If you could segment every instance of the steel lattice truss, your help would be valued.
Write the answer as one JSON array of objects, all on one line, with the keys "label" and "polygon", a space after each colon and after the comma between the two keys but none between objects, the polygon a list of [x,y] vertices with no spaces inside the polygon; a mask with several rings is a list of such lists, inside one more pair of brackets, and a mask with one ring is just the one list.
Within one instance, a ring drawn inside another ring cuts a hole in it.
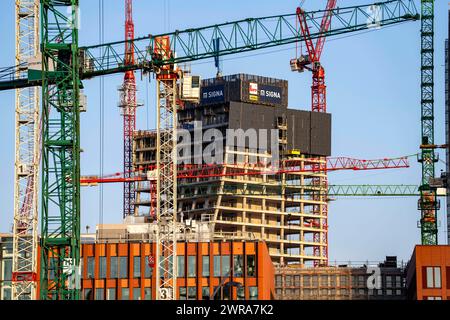
[{"label": "steel lattice truss", "polygon": [[[43,15],[41,28],[42,32],[43,78],[42,94],[43,112],[43,161],[42,202],[40,299],[45,300],[49,299],[70,300],[78,300],[80,296],[79,285],[76,280],[76,274],[79,270],[80,260],[80,159],[79,96],[80,90],[78,48],[78,32],[77,28],[78,10],[78,0],[68,0],[63,3],[56,0],[41,0],[41,6]],[[49,111],[55,109],[51,117]]]},{"label": "steel lattice truss", "polygon": [[[37,87],[17,89],[15,97],[16,106],[15,129],[16,127],[15,161],[14,222],[13,232],[12,300],[34,300],[36,295],[37,249],[37,190],[39,161],[38,157],[39,153],[38,141],[39,137],[39,95]],[[37,58],[39,50],[39,0],[18,0],[15,5],[16,25],[16,65],[27,63],[31,58]],[[17,69],[17,78],[26,75],[26,69]]]},{"label": "steel lattice truss", "polygon": [[[320,161],[316,158],[297,160],[284,160],[278,165],[273,166],[261,163],[246,163],[226,164],[222,165],[216,164],[210,165],[206,164],[200,165],[177,165],[177,179],[201,178],[224,177],[231,176],[272,175],[288,173],[315,172],[331,171],[352,170],[358,171],[371,170],[392,169],[409,168],[409,164],[408,157],[404,157],[392,159],[386,159],[364,160],[345,157],[337,157],[335,158],[327,158],[327,165],[326,169],[315,166]],[[127,181],[147,181],[155,179],[156,175],[147,176],[146,172],[155,173],[158,167],[159,166],[145,166],[133,172],[134,176],[130,178],[124,173],[120,172],[103,176],[82,176],[80,180],[83,185],[101,183],[115,183]],[[223,170],[226,165],[227,171]]]},{"label": "steel lattice truss", "polygon": [[421,135],[422,139],[421,143],[422,149],[421,155],[419,161],[422,165],[421,196],[419,202],[419,208],[421,212],[420,224],[422,245],[436,245],[438,242],[437,213],[438,203],[436,199],[436,192],[430,186],[430,179],[435,178],[435,164],[438,160],[433,148],[434,140],[434,0],[421,0],[421,9],[422,13],[421,26]]},{"label": "steel lattice truss", "polygon": [[[137,92],[136,81],[134,71],[129,71],[125,73],[123,86],[119,89],[120,91],[121,98],[120,106],[122,110],[124,135],[123,147],[124,157],[124,172],[127,178],[132,178],[132,164],[133,152],[132,147],[134,130],[136,129],[136,109],[138,106],[136,92]],[[123,207],[123,216],[126,217],[134,214],[135,191],[135,183],[131,182],[124,182]],[[125,14],[126,18],[125,25],[125,36],[126,40],[132,40],[134,37],[134,24],[132,16],[132,0],[125,0]],[[125,65],[131,65],[135,64],[134,49],[130,42],[125,42]]]},{"label": "steel lattice truss", "polygon": [[[251,18],[204,27],[187,29],[159,35],[151,35],[127,41],[134,48],[135,58],[135,65],[126,65],[125,60],[126,56],[124,46],[125,41],[120,41],[80,48],[83,53],[84,62],[83,69],[80,73],[81,79],[139,69],[153,71],[164,65],[187,62],[269,48],[304,41],[305,38],[296,24],[297,13],[257,18]],[[312,40],[323,36],[330,37],[362,31],[375,27],[381,27],[420,19],[414,0],[391,0],[366,5],[341,7],[333,10],[331,14],[332,20],[328,31],[324,34],[320,29],[322,18],[328,10],[322,10],[304,13],[310,28],[310,36]],[[41,85],[40,79],[30,80],[25,76],[15,77],[15,70],[18,66],[0,69],[0,90],[6,90],[26,86]],[[177,52],[176,57],[166,58],[159,58],[154,56],[155,41],[162,36],[168,36],[170,43],[170,51]],[[220,50],[216,51],[214,43],[220,38]],[[376,19],[371,13],[375,8],[378,13]]]},{"label": "steel lattice truss", "polygon": [[156,192],[158,200],[157,203],[157,218],[159,229],[156,254],[157,259],[156,274],[156,278],[158,282],[157,289],[157,298],[163,300],[172,299],[176,299],[176,281],[177,277],[176,262],[176,246],[177,194],[177,168],[176,164],[177,160],[175,144],[176,146],[177,110],[177,99],[176,94],[177,82],[175,77],[171,79],[157,79],[157,86],[157,173],[157,188]]}]

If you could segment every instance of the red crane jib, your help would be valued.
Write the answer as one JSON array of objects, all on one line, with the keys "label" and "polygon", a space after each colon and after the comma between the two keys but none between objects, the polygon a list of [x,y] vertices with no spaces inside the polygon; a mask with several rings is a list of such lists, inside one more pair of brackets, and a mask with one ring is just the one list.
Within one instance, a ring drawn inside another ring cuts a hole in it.
[{"label": "red crane jib", "polygon": [[[348,170],[353,170],[357,171],[370,170],[390,169],[409,168],[409,162],[407,157],[370,160],[364,160],[345,157],[338,157],[334,158],[328,158],[326,165],[322,167],[317,165],[317,159],[288,160],[284,161],[280,166],[269,166],[262,164],[244,164],[227,165],[227,169],[224,173],[224,166],[215,164],[211,165],[179,165],[177,175],[179,179],[236,176],[246,176],[266,174],[294,173],[303,172],[333,171]],[[133,177],[127,176],[123,173],[117,173],[101,177],[95,176],[85,176],[80,179],[81,184],[113,183],[156,180],[156,176],[146,175],[144,172],[156,170],[156,166],[148,166],[139,171],[133,172]]]}]

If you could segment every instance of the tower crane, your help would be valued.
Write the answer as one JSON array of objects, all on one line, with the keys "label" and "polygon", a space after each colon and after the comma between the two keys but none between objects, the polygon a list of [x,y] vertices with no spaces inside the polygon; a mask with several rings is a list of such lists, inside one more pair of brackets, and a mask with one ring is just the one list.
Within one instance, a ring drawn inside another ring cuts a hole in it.
[{"label": "tower crane", "polygon": [[[305,39],[308,55],[303,55],[298,59],[291,60],[291,70],[302,72],[306,69],[312,71],[311,102],[311,108],[312,112],[327,112],[325,76],[325,70],[321,64],[320,60],[323,49],[325,43],[326,35],[331,25],[331,19],[338,0],[328,0],[327,4],[320,27],[320,32],[322,35],[317,38],[315,46],[311,38],[307,15],[305,11],[299,7],[296,12],[302,33]],[[326,202],[326,195],[316,194],[313,199],[324,204],[313,205],[313,212],[324,217],[328,217],[328,206]],[[325,175],[322,177],[317,177],[313,178],[313,184],[326,186],[328,183],[326,168],[326,163],[317,163],[316,167],[323,170]],[[315,256],[321,256],[328,258],[327,246],[314,246],[313,251]],[[314,234],[315,242],[319,242],[321,237],[323,243],[328,243],[328,232],[320,233],[318,232]],[[321,219],[321,224],[327,225],[327,218]],[[316,266],[319,264],[315,261]]]},{"label": "tower crane", "polygon": [[[132,165],[132,149],[133,133],[136,128],[136,108],[140,105],[137,100],[137,89],[136,85],[135,72],[131,70],[126,72],[125,72],[123,85],[119,88],[120,94],[120,102],[119,106],[123,117],[123,132],[124,136],[123,141],[123,169],[126,174],[127,175],[131,173]],[[133,65],[135,61],[134,47],[131,41],[134,39],[134,26],[132,8],[132,0],[125,0],[125,40],[127,41],[125,44],[125,57],[124,62],[126,66]],[[123,216],[125,217],[134,214],[135,184],[131,182],[124,182],[123,199]]]},{"label": "tower crane", "polygon": [[[20,88],[16,90],[15,99],[15,138],[14,203],[13,242],[12,285],[12,300],[35,300],[36,292],[37,266],[37,226],[38,214],[37,210],[39,154],[38,150],[39,132],[39,91],[37,87],[30,88]],[[16,65],[23,65],[38,60],[39,46],[39,0],[17,0],[15,4],[16,34]],[[27,72],[26,68],[16,68],[16,76],[20,77]]]},{"label": "tower crane", "polygon": [[439,200],[436,199],[436,192],[430,185],[430,179],[435,179],[435,164],[439,159],[434,150],[434,66],[434,0],[421,0],[421,106],[421,138],[420,145],[421,153],[418,160],[422,168],[422,176],[420,188],[420,197],[418,203],[418,207],[421,213],[421,217],[418,225],[421,230],[421,240],[423,245],[436,245],[438,242],[438,234],[437,211],[439,207]]},{"label": "tower crane", "polygon": [[[160,228],[158,249],[163,256],[155,266],[163,271],[159,276],[157,285],[157,298],[175,298],[176,286],[174,267],[176,259],[175,240],[169,225],[176,223],[176,160],[174,152],[169,152],[168,145],[173,145],[176,134],[176,114],[179,103],[177,98],[176,85],[180,75],[173,66],[179,63],[270,48],[306,40],[293,21],[297,18],[296,14],[276,15],[260,18],[252,18],[155,36],[151,35],[135,39],[85,47],[78,47],[78,20],[79,0],[41,0],[42,65],[36,69],[23,63],[13,67],[0,70],[0,90],[42,86],[42,108],[43,114],[42,143],[42,195],[40,299],[80,299],[79,281],[77,274],[80,264],[80,112],[85,102],[80,99],[80,91],[83,87],[82,80],[105,75],[137,70],[156,73],[158,77],[158,157],[159,183],[157,220]],[[386,26],[420,19],[413,0],[392,0],[369,5],[350,6],[332,10],[333,22],[324,35],[328,37],[366,30],[370,27],[368,11],[369,6],[377,6],[381,11],[379,26]],[[134,63],[127,64],[124,49],[126,44],[133,47],[135,55]],[[310,25],[319,25],[316,17],[328,13],[322,10],[308,16]],[[310,30],[310,40],[324,36],[323,30]],[[212,41],[220,37],[220,50],[216,51]],[[28,73],[17,74],[16,70],[28,67]],[[57,110],[50,114],[49,109]]]}]

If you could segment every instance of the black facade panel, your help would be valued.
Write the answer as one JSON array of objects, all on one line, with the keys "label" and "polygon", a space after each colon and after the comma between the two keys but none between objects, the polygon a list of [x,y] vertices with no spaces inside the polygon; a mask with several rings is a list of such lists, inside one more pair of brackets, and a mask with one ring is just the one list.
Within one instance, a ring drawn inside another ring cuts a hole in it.
[{"label": "black facade panel", "polygon": [[287,115],[287,123],[288,131],[287,135],[288,139],[288,150],[297,149],[302,153],[309,154],[311,153],[311,134],[310,130],[311,122],[311,112],[307,111],[297,110],[288,110]]},{"label": "black facade panel", "polygon": [[278,107],[287,108],[288,104],[288,82],[284,80],[260,76],[244,74],[237,74],[218,78],[206,79],[202,81],[200,105],[208,105],[231,101],[240,102]]},{"label": "black facade panel", "polygon": [[249,129],[256,129],[257,131],[261,129],[268,129],[267,136],[268,137],[267,146],[270,146],[270,129],[276,129],[277,117],[283,117],[286,119],[287,127],[287,145],[288,149],[298,149],[301,153],[314,155],[325,156],[331,155],[331,115],[323,113],[314,113],[307,111],[275,108],[268,106],[238,102],[230,102],[229,125],[229,129],[242,129],[245,131]]},{"label": "black facade panel", "polygon": [[331,115],[324,113],[311,112],[311,154],[316,155],[322,155],[327,156],[331,155]]}]

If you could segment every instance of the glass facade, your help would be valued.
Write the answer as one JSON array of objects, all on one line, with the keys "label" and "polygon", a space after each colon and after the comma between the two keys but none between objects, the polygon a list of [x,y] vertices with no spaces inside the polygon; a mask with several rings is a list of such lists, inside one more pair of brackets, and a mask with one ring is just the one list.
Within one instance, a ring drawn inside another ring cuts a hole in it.
[{"label": "glass facade", "polygon": [[119,277],[122,278],[128,278],[128,257],[121,256],[123,257],[119,257],[120,266],[119,267]]},{"label": "glass facade", "polygon": [[152,294],[151,289],[150,287],[146,287],[145,289],[144,287],[144,300],[151,300],[151,298]]},{"label": "glass facade", "polygon": [[254,255],[248,255],[247,258],[247,276],[251,277],[255,277],[256,275],[256,256]]},{"label": "glass facade", "polygon": [[221,273],[220,271],[221,265],[220,256],[214,256],[213,262],[214,262],[213,266],[214,270],[213,276],[216,277],[220,277]]},{"label": "glass facade", "polygon": [[179,300],[185,300],[187,299],[186,294],[186,287],[179,287]]},{"label": "glass facade", "polygon": [[140,256],[137,256],[133,257],[133,277],[136,278],[140,278],[141,276],[141,264],[140,266],[141,261]]},{"label": "glass facade", "polygon": [[114,288],[108,288],[107,291],[107,295],[106,299],[109,300],[116,300],[116,289]]},{"label": "glass facade", "polygon": [[99,258],[99,278],[103,279],[106,278],[107,267],[106,262],[106,257],[102,256],[100,257]]},{"label": "glass facade", "polygon": [[229,276],[230,268],[230,256],[228,255],[222,255],[222,262],[221,260],[222,265],[221,272],[221,276]]},{"label": "glass facade", "polygon": [[249,287],[249,300],[257,300],[258,298],[258,287]]},{"label": "glass facade", "polygon": [[210,275],[210,257],[208,256],[202,256],[202,276],[205,277],[209,277]]},{"label": "glass facade", "polygon": [[177,276],[180,277],[184,277],[185,275],[185,257],[180,255],[178,256],[177,257]]},{"label": "glass facade", "polygon": [[233,272],[235,277],[242,277],[243,275],[243,267],[244,269],[243,260],[243,255],[234,255],[233,260]]},{"label": "glass facade", "polygon": [[104,300],[104,289],[102,288],[97,288],[95,292],[95,300]]},{"label": "glass facade", "polygon": [[202,300],[209,300],[210,298],[210,292],[209,287],[202,287]]},{"label": "glass facade", "polygon": [[196,293],[197,291],[195,286],[190,286],[192,287],[188,287],[188,300],[196,300],[197,296],[196,298]]},{"label": "glass facade", "polygon": [[118,257],[112,256],[110,258],[110,278],[113,279],[117,279],[118,277]]},{"label": "glass facade", "polygon": [[141,289],[139,288],[133,288],[133,300],[141,300]]},{"label": "glass facade", "polygon": [[149,260],[149,256],[146,257],[145,266],[145,272],[144,277],[147,278],[151,278],[152,276],[153,271],[153,267],[150,267],[150,266],[148,262]]},{"label": "glass facade", "polygon": [[95,277],[95,257],[88,257],[87,260],[87,278],[90,279],[94,279]]},{"label": "glass facade", "polygon": [[196,256],[188,256],[188,277],[195,277],[196,275]]},{"label": "glass facade", "polygon": [[122,288],[121,291],[121,296],[122,294],[121,300],[129,300],[129,288]]}]

